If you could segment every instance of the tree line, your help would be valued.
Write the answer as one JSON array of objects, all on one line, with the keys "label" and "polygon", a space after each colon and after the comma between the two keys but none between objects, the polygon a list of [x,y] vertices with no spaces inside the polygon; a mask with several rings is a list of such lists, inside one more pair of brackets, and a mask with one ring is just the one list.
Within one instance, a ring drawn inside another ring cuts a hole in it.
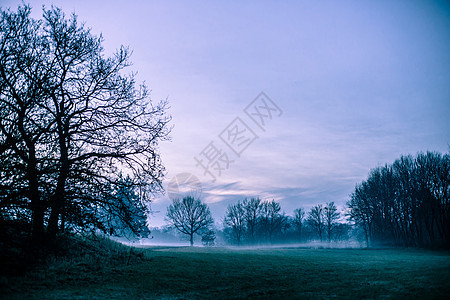
[{"label": "tree line", "polygon": [[[214,229],[223,235],[229,245],[251,245],[296,242],[305,242],[313,240],[317,240],[330,242],[338,240],[345,240],[349,238],[350,226],[340,221],[341,215],[333,202],[322,205],[316,205],[307,212],[302,208],[297,208],[292,216],[287,215],[281,211],[281,204],[275,200],[264,201],[259,198],[245,199],[229,205],[223,219],[223,230]],[[181,199],[174,199],[172,204],[168,207],[166,216],[170,226],[182,234],[186,235],[189,239],[191,247],[194,243],[194,234],[202,235],[202,240],[211,241],[214,221],[207,205],[197,198],[187,196]]]},{"label": "tree line", "polygon": [[448,153],[443,155],[436,152],[420,153],[414,157],[410,155],[402,156],[392,164],[376,168],[370,171],[368,178],[356,186],[347,205],[350,210],[350,219],[358,226],[363,229],[367,245],[383,244],[409,246],[450,246],[450,157]]},{"label": "tree line", "polygon": [[343,224],[339,221],[340,215],[333,201],[324,205],[319,204],[314,206],[306,213],[305,208],[298,208],[294,210],[294,214],[290,216],[281,211],[281,205],[274,200],[268,201],[263,201],[259,198],[251,198],[229,205],[225,214],[224,221],[224,231],[227,235],[231,243],[239,245],[244,244],[254,244],[288,242],[303,242],[314,239],[330,242],[334,240],[345,239],[348,235],[348,230],[342,235],[336,234],[339,227],[342,229]]}]

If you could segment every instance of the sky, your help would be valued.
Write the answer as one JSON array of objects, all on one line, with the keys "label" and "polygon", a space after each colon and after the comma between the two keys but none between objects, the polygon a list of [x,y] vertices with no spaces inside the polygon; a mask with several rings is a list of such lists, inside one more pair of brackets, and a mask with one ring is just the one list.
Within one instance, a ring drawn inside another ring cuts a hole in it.
[{"label": "sky", "polygon": [[[420,151],[449,152],[450,141],[450,3],[443,1],[128,1],[33,1],[29,1],[33,9],[33,16],[40,18],[42,5],[49,7],[53,4],[68,13],[75,12],[93,33],[103,35],[105,52],[109,55],[122,45],[128,46],[133,50],[131,71],[137,72],[137,81],[145,81],[151,90],[151,97],[155,102],[168,98],[172,120],[171,142],[160,143],[160,150],[167,172],[164,185],[169,193],[157,196],[152,203],[153,214],[149,220],[150,226],[163,226],[166,209],[182,180],[188,188],[194,187],[198,196],[208,204],[217,223],[222,221],[227,205],[252,197],[279,201],[287,215],[300,206],[308,211],[313,205],[334,201],[342,210],[356,184],[365,179],[370,169],[392,162],[403,154],[415,154]],[[1,0],[1,8],[17,7],[22,1]]]}]

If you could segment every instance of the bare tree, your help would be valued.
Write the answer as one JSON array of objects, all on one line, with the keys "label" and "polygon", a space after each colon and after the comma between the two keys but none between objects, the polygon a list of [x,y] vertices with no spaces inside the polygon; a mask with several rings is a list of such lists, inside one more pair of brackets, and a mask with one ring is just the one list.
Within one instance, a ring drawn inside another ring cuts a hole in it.
[{"label": "bare tree", "polygon": [[319,237],[321,241],[323,240],[324,222],[324,213],[322,205],[317,205],[313,207],[312,207],[308,215],[307,223],[315,230]]},{"label": "bare tree", "polygon": [[164,170],[157,149],[158,142],[167,138],[169,118],[165,116],[166,101],[154,104],[149,100],[147,88],[143,85],[137,87],[133,75],[123,75],[124,69],[129,66],[130,51],[122,46],[111,58],[104,57],[101,37],[94,37],[88,29],[78,23],[76,14],[67,18],[59,8],[44,10],[42,22],[30,18],[30,7],[19,7],[18,12],[3,11],[0,27],[0,108],[2,119],[0,123],[0,157],[6,158],[7,166],[0,176],[9,179],[1,190],[0,201],[11,210],[19,205],[22,210],[30,211],[33,227],[33,236],[42,235],[46,223],[48,235],[54,236],[65,219],[81,228],[90,227],[103,229],[102,218],[98,213],[114,203],[107,201],[108,191],[105,187],[119,183],[119,169],[133,176],[132,184],[139,189],[139,195],[148,202],[147,194],[162,190],[161,183]]},{"label": "bare tree", "polygon": [[196,199],[190,196],[185,196],[182,200],[174,199],[172,204],[167,209],[167,220],[171,226],[175,227],[181,233],[189,236],[191,247],[194,243],[194,234],[199,233],[201,230],[206,229],[213,223],[213,220],[209,209],[206,204],[202,203],[200,199]]},{"label": "bare tree", "polygon": [[338,223],[337,222],[340,216],[339,212],[337,212],[337,209],[333,201],[329,203],[327,203],[324,209],[324,217],[325,229],[327,236],[328,242],[331,242],[333,230],[334,230]]},{"label": "bare tree", "polygon": [[47,150],[49,128],[54,124],[50,117],[45,115],[38,105],[47,100],[38,86],[43,84],[46,73],[43,69],[41,56],[45,48],[38,34],[40,26],[39,22],[33,20],[29,17],[30,7],[19,7],[18,12],[2,11],[0,23],[0,159],[2,166],[0,173],[1,197],[4,218],[14,218],[19,215],[31,218],[33,237],[39,239],[44,233],[44,216],[47,205],[42,194],[46,166],[50,163],[54,157],[51,152]]},{"label": "bare tree", "polygon": [[279,203],[274,200],[270,201],[262,202],[261,209],[260,222],[264,231],[264,235],[266,239],[271,242],[273,241],[274,235],[277,231],[282,229],[283,226],[286,221],[285,215],[281,213],[281,207]]},{"label": "bare tree", "polygon": [[245,231],[246,227],[246,222],[244,204],[239,200],[238,203],[229,205],[226,212],[224,220],[224,224],[230,227],[232,232],[233,238],[239,246],[241,244],[242,236]]},{"label": "bare tree", "polygon": [[298,232],[298,237],[300,241],[302,238],[302,233],[304,220],[305,216],[305,212],[303,208],[298,208],[294,210],[294,214],[293,219],[292,221],[295,227],[297,232]]},{"label": "bare tree", "polygon": [[349,218],[358,226],[363,229],[366,244],[367,248],[371,246],[372,234],[373,220],[372,213],[372,207],[365,190],[365,183],[355,186],[355,190],[350,196],[350,200],[347,204],[350,210],[349,214]]},{"label": "bare tree", "polygon": [[255,239],[256,227],[261,210],[261,199],[259,198],[251,198],[250,200],[246,199],[244,199],[243,204],[245,212],[245,217],[247,225],[247,233],[251,242],[255,242]]}]

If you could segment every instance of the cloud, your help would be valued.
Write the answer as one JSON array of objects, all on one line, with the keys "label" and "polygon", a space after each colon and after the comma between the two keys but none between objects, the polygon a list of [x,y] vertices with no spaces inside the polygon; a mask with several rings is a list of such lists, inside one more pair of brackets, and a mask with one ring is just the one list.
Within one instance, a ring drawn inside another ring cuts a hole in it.
[{"label": "cloud", "polygon": [[[167,169],[166,182],[181,172],[192,173],[201,180],[204,200],[209,204],[215,217],[221,218],[228,205],[249,196],[277,200],[288,213],[297,207],[309,207],[315,204],[333,201],[343,205],[356,184],[365,178],[371,168],[391,162],[402,154],[415,153],[421,150],[447,151],[450,140],[449,102],[450,88],[450,24],[448,4],[417,2],[380,4],[375,2],[348,5],[331,2],[307,4],[293,1],[282,5],[266,2],[256,7],[250,3],[237,4],[233,2],[220,3],[149,2],[138,6],[113,3],[103,8],[91,1],[64,4],[67,13],[74,11],[96,32],[102,32],[105,39],[105,48],[109,53],[123,43],[134,49],[132,71],[138,71],[138,80],[146,80],[152,90],[151,96],[155,100],[169,98],[173,120],[172,142],[161,143],[161,155]],[[213,182],[193,160],[212,140],[225,151],[230,151],[218,138],[219,133],[238,115],[254,126],[242,111],[263,90],[283,111],[282,117],[272,119],[265,131],[254,128],[259,138],[239,157],[233,156],[234,162]],[[170,199],[165,195],[154,200],[152,207],[162,212],[151,221],[160,222]],[[35,14],[40,15],[41,1],[31,1]],[[8,1],[12,7],[21,1]]]}]

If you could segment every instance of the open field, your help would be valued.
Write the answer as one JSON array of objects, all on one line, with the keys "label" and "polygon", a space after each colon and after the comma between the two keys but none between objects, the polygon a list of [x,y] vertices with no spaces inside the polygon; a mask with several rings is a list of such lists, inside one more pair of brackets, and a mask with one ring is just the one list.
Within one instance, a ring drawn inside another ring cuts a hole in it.
[{"label": "open field", "polygon": [[322,249],[288,248],[244,249],[172,247],[151,247],[143,250],[143,260],[129,265],[63,264],[57,264],[46,270],[37,271],[19,279],[9,279],[7,288],[4,282],[2,286],[4,298],[22,299],[31,298],[49,299],[73,298],[184,299],[211,298],[215,299],[246,298],[394,298],[443,299],[450,296],[450,253],[404,249]]}]

